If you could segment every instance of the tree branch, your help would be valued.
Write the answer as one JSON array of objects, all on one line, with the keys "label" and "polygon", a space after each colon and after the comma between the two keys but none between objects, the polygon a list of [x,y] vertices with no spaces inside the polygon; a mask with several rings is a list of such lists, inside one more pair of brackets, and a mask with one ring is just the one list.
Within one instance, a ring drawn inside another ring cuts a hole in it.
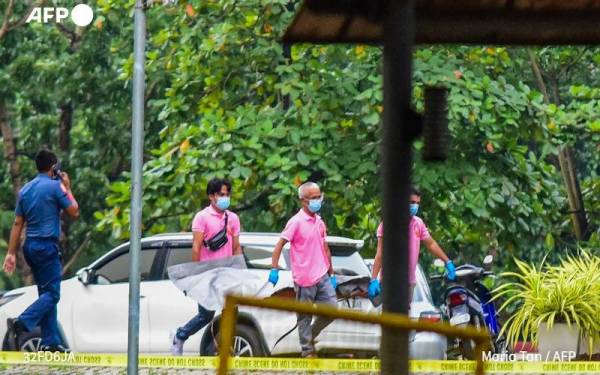
[{"label": "tree branch", "polygon": [[77,50],[79,43],[81,40],[81,35],[73,31],[72,31],[62,24],[57,22],[53,23],[57,29],[64,35],[65,35],[70,42],[69,48],[71,53],[75,52]]},{"label": "tree branch", "polygon": [[583,57],[583,56],[587,51],[588,49],[584,47],[576,57],[568,64],[567,64],[557,73],[556,78],[557,80],[563,77],[561,76],[565,74]]},{"label": "tree branch", "polygon": [[14,0],[9,0],[5,12],[4,19],[0,28],[0,41],[4,37],[9,30],[10,29],[9,24],[10,16],[11,18],[13,10],[14,4]]},{"label": "tree branch", "polygon": [[[574,156],[569,146],[560,149],[558,154],[559,168],[562,174],[567,194],[567,201],[572,212],[571,217],[576,237],[579,240],[585,239],[588,225],[587,221],[580,187],[575,168]],[[549,78],[551,85],[553,98],[550,97],[547,88],[542,78],[540,68],[536,58],[532,51],[528,50],[533,70],[540,88],[544,96],[545,103],[549,103],[560,104],[560,96],[558,88],[559,84],[559,80],[558,76],[566,71],[565,69]],[[570,65],[574,65],[581,56],[585,50],[572,61]]]},{"label": "tree branch", "polygon": [[268,196],[270,192],[265,190],[259,194],[253,199],[251,201],[247,202],[240,206],[235,207],[235,212],[240,212],[248,210],[255,207],[257,203],[258,202],[262,199]]},{"label": "tree branch", "polygon": [[55,21],[54,26],[64,35],[72,42],[75,37],[76,39],[76,34],[72,31],[62,24]]},{"label": "tree branch", "polygon": [[29,15],[33,12],[34,8],[39,7],[45,4],[47,0],[39,0],[37,1],[32,3],[29,7],[25,14],[17,21],[11,24],[10,23],[9,29],[14,29],[19,27],[23,25],[26,21]]},{"label": "tree branch", "polygon": [[151,83],[146,91],[144,98],[144,103],[147,104],[145,103],[149,100],[153,93],[158,83],[159,82],[155,81]]},{"label": "tree branch", "polygon": [[[268,191],[264,191],[259,194],[253,199],[247,202],[242,205],[234,207],[236,213],[248,210],[255,207],[258,201],[268,196],[270,192]],[[145,223],[147,227],[150,227],[156,223],[160,219],[176,217],[184,215],[190,213],[187,211],[182,212],[169,213],[152,217],[150,217],[146,223]]]},{"label": "tree branch", "polygon": [[22,186],[20,167],[20,164],[17,158],[17,149],[13,131],[9,123],[8,112],[4,102],[0,102],[0,134],[3,140],[4,156],[9,164],[9,169],[12,182],[13,191],[16,198]]},{"label": "tree branch", "polygon": [[148,218],[148,220],[145,224],[148,228],[152,227],[158,220],[166,218],[176,217],[184,215],[190,213],[186,211],[187,212],[183,212],[171,213]]},{"label": "tree branch", "polygon": [[59,106],[59,111],[60,115],[59,122],[59,147],[63,154],[67,159],[70,152],[70,133],[72,126],[73,107],[71,101],[70,101]]},{"label": "tree branch", "polygon": [[123,156],[120,154],[118,155],[117,156],[116,163],[114,163],[113,167],[109,173],[107,175],[109,182],[113,182],[117,180],[125,169],[125,167],[123,164],[124,160]]},{"label": "tree branch", "polygon": [[559,105],[561,102],[559,88],[559,82],[558,77],[554,77],[551,81],[551,85],[552,93],[554,97],[553,103],[557,105]]},{"label": "tree branch", "polygon": [[64,276],[72,265],[74,264],[76,260],[80,255],[87,244],[91,238],[92,232],[93,231],[89,231],[86,235],[86,236],[80,245],[77,249],[73,254],[67,263],[64,265],[62,275]]},{"label": "tree branch", "polygon": [[531,49],[529,49],[528,52],[532,68],[536,81],[538,88],[543,95],[545,103],[549,105],[550,99],[544,80],[540,66],[535,55]]}]

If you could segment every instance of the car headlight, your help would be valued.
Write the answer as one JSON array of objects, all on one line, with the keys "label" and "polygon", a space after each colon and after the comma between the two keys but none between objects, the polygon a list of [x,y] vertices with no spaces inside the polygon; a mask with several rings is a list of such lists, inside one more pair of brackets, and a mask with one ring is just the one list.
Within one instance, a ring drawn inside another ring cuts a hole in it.
[{"label": "car headlight", "polygon": [[2,297],[0,297],[0,307],[17,298],[24,294],[25,293],[16,293],[14,294],[6,295],[2,295]]}]

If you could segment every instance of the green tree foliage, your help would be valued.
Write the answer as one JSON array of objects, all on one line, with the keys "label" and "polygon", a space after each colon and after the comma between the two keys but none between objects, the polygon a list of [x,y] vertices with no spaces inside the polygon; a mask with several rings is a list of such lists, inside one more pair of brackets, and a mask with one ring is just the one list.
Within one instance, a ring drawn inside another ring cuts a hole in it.
[{"label": "green tree foliage", "polygon": [[[104,199],[109,183],[118,179],[129,164],[127,151],[130,146],[130,94],[127,85],[117,79],[129,52],[125,51],[119,56],[113,40],[126,45],[129,37],[121,32],[122,23],[106,27],[99,21],[86,28],[77,28],[70,21],[62,25],[35,23],[23,24],[9,31],[0,42],[0,102],[7,110],[7,125],[13,130],[21,175],[19,177],[22,185],[36,175],[32,158],[41,147],[55,150],[72,180],[75,194],[81,204],[82,216],[72,224],[68,221],[64,223],[65,234],[62,243],[62,251],[67,263],[76,254],[96,256],[106,250],[108,244],[103,235],[94,231],[95,224],[94,213],[107,207]],[[14,216],[13,212],[16,198],[13,192],[8,163],[3,161],[0,200],[0,229],[2,236],[0,250],[4,251]],[[11,22],[25,15],[28,6],[27,2],[16,2]],[[7,287],[20,283],[18,275],[5,280]],[[0,9],[6,9],[7,1],[0,1]],[[126,18],[120,22],[128,23]]]},{"label": "green tree foliage", "polygon": [[[331,47],[294,47],[290,58],[286,59],[281,45],[276,41],[291,18],[284,2],[265,2],[257,9],[256,2],[198,3],[177,14],[168,24],[168,29],[152,32],[149,70],[159,67],[167,82],[163,97],[149,101],[148,117],[161,120],[164,127],[160,134],[163,141],[152,153],[154,157],[146,163],[144,210],[148,232],[186,229],[195,210],[201,207],[205,198],[202,190],[210,177],[226,175],[235,181],[234,199],[246,230],[279,230],[296,205],[295,187],[314,173],[325,173],[324,186],[329,204],[325,211],[333,228],[359,222],[376,210],[374,203],[377,198],[377,131],[381,107],[380,77],[376,74],[379,52]],[[109,200],[117,209],[98,214],[101,227],[110,225],[115,235],[127,235],[129,183],[125,181],[113,185]],[[374,231],[377,218],[372,214],[370,226]]]},{"label": "green tree foliage", "polygon": [[[285,2],[227,1],[222,2],[192,2],[177,10],[162,29],[153,32],[150,67],[168,82],[163,97],[150,102],[150,115],[164,121],[160,144],[152,152],[153,158],[146,163],[144,212],[147,233],[188,229],[192,215],[205,201],[203,186],[213,176],[228,176],[234,180],[234,200],[246,230],[279,230],[295,209],[295,187],[313,173],[322,171],[327,203],[323,212],[332,232],[367,239],[373,251],[375,228],[379,220],[378,132],[382,109],[381,49],[363,46],[293,46],[288,60],[277,40],[291,19]],[[556,50],[563,60],[557,66],[571,65],[580,75],[572,75],[559,87],[569,99],[559,106],[547,105],[536,86],[526,50],[498,48],[437,48],[422,48],[415,52],[415,107],[422,108],[423,86],[440,84],[451,88],[450,103],[451,131],[454,137],[449,162],[438,165],[415,162],[415,180],[425,191],[423,215],[439,241],[453,253],[459,252],[467,260],[491,249],[529,259],[539,259],[558,242],[572,243],[562,182],[556,160],[557,147],[577,139],[588,148],[596,140],[597,98],[573,95],[573,91],[588,94],[598,78],[593,62],[599,50],[564,49]],[[127,237],[129,181],[113,184],[109,202],[115,208],[98,214],[101,229],[112,229],[114,235]],[[584,186],[597,179],[598,159],[594,152],[581,154],[582,172],[586,177]],[[534,51],[543,59],[554,50]]]},{"label": "green tree foliage", "polygon": [[[324,216],[331,233],[367,239],[366,257],[374,252],[376,226],[380,220],[379,131],[382,114],[381,48],[368,46],[293,46],[287,51],[278,40],[294,15],[286,0],[180,1],[173,7],[155,6],[147,12],[148,24],[144,198],[144,234],[189,230],[191,218],[206,202],[205,184],[213,176],[227,176],[234,182],[233,209],[240,212],[244,230],[279,231],[297,208],[296,186],[311,176],[319,178],[325,192]],[[599,154],[598,49],[554,48],[532,50],[547,77],[559,76],[554,87],[561,100],[549,105],[538,87],[527,50],[478,47],[428,47],[415,50],[414,71],[414,106],[421,110],[424,85],[443,85],[450,88],[450,129],[453,136],[448,162],[439,165],[420,161],[421,140],[415,143],[414,179],[424,193],[421,213],[437,240],[451,254],[473,262],[491,249],[508,260],[511,255],[538,261],[546,252],[574,245],[557,158],[558,146],[574,144],[594,241],[598,241]],[[11,124],[18,136],[18,150],[32,152],[42,146],[55,146],[60,134],[60,107],[72,105],[71,146],[62,156],[76,181],[75,192],[85,209],[81,220],[73,225],[68,238],[72,255],[90,232],[95,233],[85,253],[94,257],[108,249],[107,233],[115,242],[127,239],[129,223],[130,94],[132,74],[133,0],[96,0],[94,24],[82,30],[67,22],[65,30],[54,25],[25,25],[10,32],[0,45],[0,96],[9,108]],[[14,205],[8,165],[2,164],[0,228],[7,239]],[[34,175],[32,163],[21,156],[23,180]],[[0,0],[0,12],[7,2]]]}]

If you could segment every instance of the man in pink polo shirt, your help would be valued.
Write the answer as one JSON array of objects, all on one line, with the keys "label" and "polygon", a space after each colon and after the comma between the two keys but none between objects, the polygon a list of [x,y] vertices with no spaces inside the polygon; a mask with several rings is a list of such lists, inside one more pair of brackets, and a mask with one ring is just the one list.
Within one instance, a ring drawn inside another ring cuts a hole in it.
[{"label": "man in pink polo shirt", "polygon": [[[409,302],[412,301],[412,297],[416,281],[416,268],[418,263],[421,240],[431,253],[445,262],[447,271],[448,279],[455,280],[455,268],[453,263],[438,244],[431,236],[425,224],[422,219],[416,216],[419,206],[421,198],[421,192],[413,187],[410,196],[410,212],[411,218],[409,224],[409,265],[408,272],[410,289],[409,292]],[[373,266],[372,277],[368,291],[371,298],[377,296],[380,292],[380,286],[379,275],[382,268],[383,234],[383,221],[377,229],[378,244],[377,245],[377,251]]]},{"label": "man in pink polo shirt", "polygon": [[[239,242],[240,224],[238,215],[226,209],[230,206],[231,183],[224,179],[215,178],[208,182],[206,191],[211,204],[196,214],[192,223],[193,238],[192,251],[192,261],[202,261],[215,260],[243,253]],[[177,329],[171,349],[173,355],[182,355],[185,341],[194,334],[211,322],[214,316],[214,311],[210,311],[198,305],[199,313],[185,325]],[[224,230],[226,234],[226,240],[217,241],[216,239],[224,237],[219,235]]]},{"label": "man in pink polo shirt", "polygon": [[[287,242],[291,243],[290,255],[292,274],[294,280],[297,299],[306,302],[336,305],[337,301],[335,289],[338,285],[333,272],[330,250],[326,242],[327,227],[317,212],[320,210],[323,198],[319,186],[313,182],[307,182],[299,187],[298,192],[302,207],[288,222],[273,252],[272,259],[272,269],[268,279],[274,286],[278,280],[278,267],[281,251]],[[311,326],[313,316],[308,314],[297,314],[299,338],[303,357],[316,357],[314,340],[325,327],[331,323],[331,319],[318,316]]]}]

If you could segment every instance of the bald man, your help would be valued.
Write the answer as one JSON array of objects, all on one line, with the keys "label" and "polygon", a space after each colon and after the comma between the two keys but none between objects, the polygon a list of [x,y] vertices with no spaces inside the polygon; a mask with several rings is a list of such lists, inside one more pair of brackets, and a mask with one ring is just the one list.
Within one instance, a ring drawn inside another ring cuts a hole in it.
[{"label": "bald man", "polygon": [[[290,255],[292,274],[294,281],[297,300],[304,302],[329,304],[335,306],[337,302],[336,293],[337,282],[332,267],[330,250],[326,242],[326,225],[318,214],[322,204],[323,196],[318,185],[312,181],[299,186],[298,195],[302,208],[288,221],[279,241],[276,245],[272,257],[272,269],[268,280],[275,285],[278,280],[278,268],[281,252],[287,241],[291,244]],[[297,314],[299,338],[303,357],[316,357],[315,345],[314,340],[325,327],[331,323],[331,319],[318,316],[312,325],[313,316],[309,314]]]}]

